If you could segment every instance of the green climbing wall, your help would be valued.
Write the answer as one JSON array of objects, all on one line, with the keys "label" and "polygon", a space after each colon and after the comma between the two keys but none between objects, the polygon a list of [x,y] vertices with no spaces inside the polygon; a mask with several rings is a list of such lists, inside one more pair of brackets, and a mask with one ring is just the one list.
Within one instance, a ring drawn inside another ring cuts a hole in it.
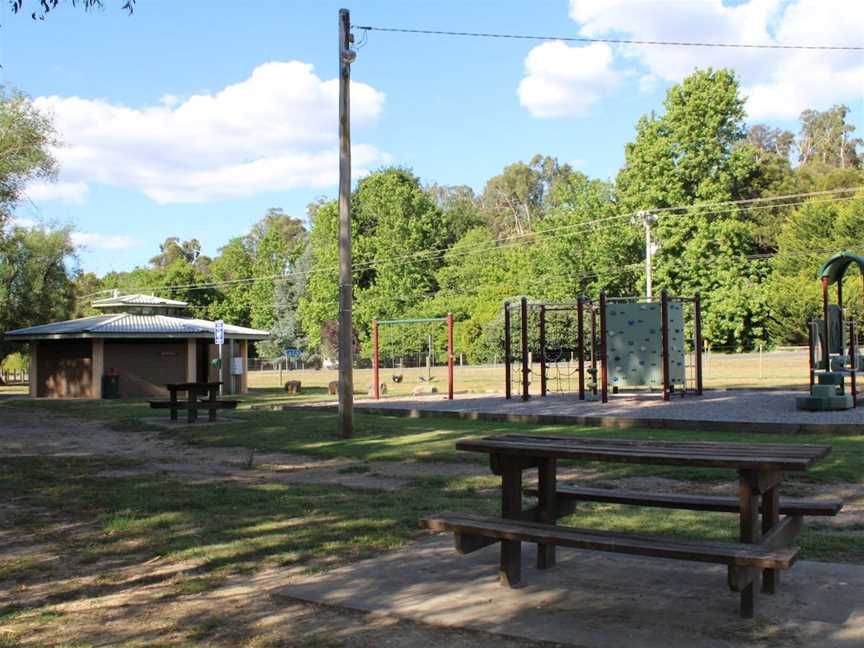
[{"label": "green climbing wall", "polygon": [[[610,385],[622,387],[633,386],[651,386],[662,388],[661,341],[661,303],[612,303],[607,305],[606,317],[607,339],[608,377]],[[670,355],[670,374],[673,385],[683,385],[685,380],[685,354],[683,309],[680,303],[670,301],[668,310]]]}]

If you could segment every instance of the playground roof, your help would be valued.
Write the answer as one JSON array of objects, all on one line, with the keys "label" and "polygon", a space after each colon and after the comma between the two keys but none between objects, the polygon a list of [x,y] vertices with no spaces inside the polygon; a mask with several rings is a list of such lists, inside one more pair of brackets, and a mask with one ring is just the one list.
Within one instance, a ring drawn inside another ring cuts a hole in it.
[{"label": "playground roof", "polygon": [[828,277],[829,284],[834,284],[843,277],[850,264],[856,263],[863,276],[864,274],[864,257],[853,254],[849,252],[841,252],[828,259],[823,265],[818,275],[818,278]]}]

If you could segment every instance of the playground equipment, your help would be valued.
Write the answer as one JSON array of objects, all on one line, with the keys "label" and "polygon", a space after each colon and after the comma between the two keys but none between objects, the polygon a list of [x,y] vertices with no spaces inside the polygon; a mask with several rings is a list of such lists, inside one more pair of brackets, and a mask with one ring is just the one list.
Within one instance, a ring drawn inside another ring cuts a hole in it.
[{"label": "playground equipment", "polygon": [[[701,329],[701,301],[698,293],[692,297],[672,297],[663,289],[658,302],[639,298],[609,298],[602,291],[596,301],[581,296],[573,303],[529,303],[526,297],[520,300],[518,337],[519,371],[514,371],[511,303],[504,303],[505,398],[512,399],[514,373],[518,373],[522,400],[529,400],[534,359],[539,360],[540,395],[545,397],[550,391],[570,392],[575,381],[579,400],[599,398],[607,403],[610,382],[614,393],[620,388],[643,386],[662,389],[663,400],[668,401],[674,392],[684,396],[688,391],[700,396],[703,391],[701,350],[703,345]],[[687,305],[692,305],[692,341],[685,338],[685,313]],[[529,329],[537,330],[532,341]],[[688,353],[692,354],[692,362],[687,363]]]},{"label": "playground equipment", "polygon": [[[373,351],[372,358],[373,378],[372,395],[375,400],[380,400],[381,392],[380,371],[381,367],[379,327],[420,324],[445,324],[447,337],[447,398],[452,401],[454,392],[454,355],[453,316],[449,312],[446,317],[438,318],[423,318],[392,320],[372,320],[372,337]],[[427,344],[425,360],[427,372],[425,379],[422,375],[418,377],[421,382],[433,382],[432,367],[434,363],[434,349],[432,339],[432,335],[427,333]],[[395,357],[391,356],[393,373],[391,377],[394,383],[402,383],[404,379],[404,360],[400,360],[398,368],[396,364]],[[416,366],[420,366],[419,358]]]},{"label": "playground equipment", "polygon": [[[862,359],[859,355],[857,324],[843,301],[843,279],[850,265],[856,264],[861,272],[864,284],[864,257],[847,252],[841,252],[828,259],[817,274],[822,284],[822,317],[813,319],[808,323],[809,371],[810,396],[796,397],[797,409],[815,411],[852,409],[857,406],[857,390],[856,379],[862,365]],[[837,304],[830,304],[829,286],[836,284]],[[849,376],[849,393],[846,392],[846,380]]]}]

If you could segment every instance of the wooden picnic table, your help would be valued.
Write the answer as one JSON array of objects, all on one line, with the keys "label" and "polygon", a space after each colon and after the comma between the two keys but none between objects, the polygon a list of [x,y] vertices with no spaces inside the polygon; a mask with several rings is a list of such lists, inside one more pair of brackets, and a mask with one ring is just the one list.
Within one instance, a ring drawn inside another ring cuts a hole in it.
[{"label": "wooden picnic table", "polygon": [[[801,528],[803,515],[836,515],[843,503],[779,498],[780,487],[785,473],[806,471],[830,454],[830,445],[760,443],[682,442],[593,438],[569,438],[522,435],[504,435],[457,441],[456,449],[489,454],[491,471],[502,478],[500,519],[470,514],[443,514],[422,520],[427,529],[455,532],[457,551],[466,554],[490,544],[500,543],[500,573],[502,584],[513,587],[521,578],[521,543],[525,541],[537,543],[537,568],[544,569],[554,566],[556,546],[726,564],[730,589],[740,592],[742,617],[751,618],[756,610],[759,591],[774,593],[779,583],[779,570],[790,568],[799,555],[794,543]],[[632,505],[739,513],[739,543],[616,533],[555,525],[556,520],[572,513],[578,501],[598,501]],[[559,485],[557,479],[558,460],[597,461],[636,464],[728,469],[738,471],[738,491],[736,497],[649,493]],[[538,498],[536,507],[522,511],[523,471],[535,468],[538,472],[538,487],[523,491]]]},{"label": "wooden picnic table", "polygon": [[[158,408],[171,409],[170,417],[172,421],[178,419],[178,409],[187,409],[187,420],[190,424],[197,420],[198,409],[208,409],[208,420],[212,421],[216,420],[216,409],[231,409],[236,408],[238,401],[234,400],[222,400],[218,398],[221,382],[197,382],[169,383],[165,385],[169,393],[169,401],[150,401],[151,407]],[[187,396],[185,402],[178,399],[178,392],[185,392]]]}]

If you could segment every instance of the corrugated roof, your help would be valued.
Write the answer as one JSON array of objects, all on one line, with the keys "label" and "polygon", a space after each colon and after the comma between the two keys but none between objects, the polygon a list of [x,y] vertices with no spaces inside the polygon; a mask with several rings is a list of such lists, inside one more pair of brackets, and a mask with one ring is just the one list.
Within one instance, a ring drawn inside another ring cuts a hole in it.
[{"label": "corrugated roof", "polygon": [[[118,314],[97,316],[30,327],[6,332],[6,336],[21,339],[63,337],[197,337],[206,338],[214,336],[215,323],[211,321],[189,318],[172,317],[159,315],[143,315],[122,313]],[[260,340],[268,338],[270,332],[226,324],[224,328],[226,337],[232,338]]]},{"label": "corrugated roof", "polygon": [[134,294],[132,295],[122,295],[93,301],[92,305],[96,308],[110,306],[119,306],[134,305],[174,307],[177,308],[189,306],[187,302],[179,301],[157,297],[150,295]]}]

